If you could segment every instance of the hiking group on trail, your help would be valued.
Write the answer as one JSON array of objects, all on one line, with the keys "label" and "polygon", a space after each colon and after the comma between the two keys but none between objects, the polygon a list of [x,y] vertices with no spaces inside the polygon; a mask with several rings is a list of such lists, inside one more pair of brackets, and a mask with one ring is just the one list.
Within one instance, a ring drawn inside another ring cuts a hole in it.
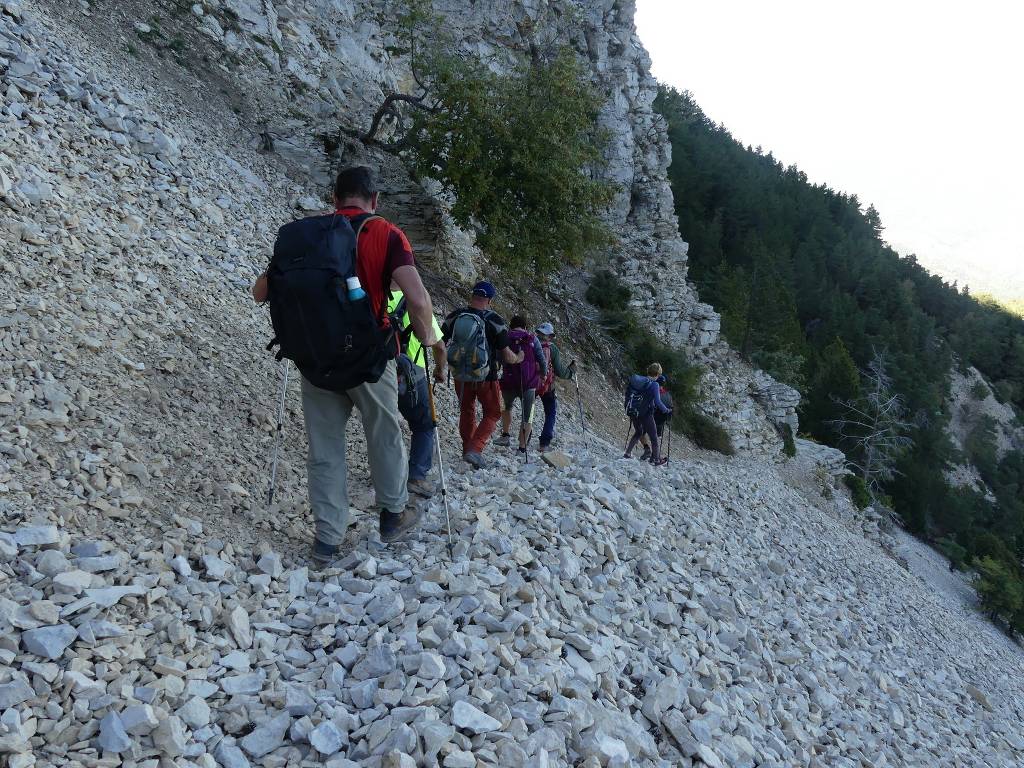
[{"label": "hiking group on trail", "polygon": [[[382,543],[399,540],[418,524],[423,510],[409,503],[410,493],[427,499],[435,495],[437,487],[429,478],[436,454],[447,516],[447,498],[432,388],[451,378],[459,404],[459,428],[463,459],[475,469],[488,466],[483,454],[500,420],[503,429],[495,444],[511,445],[512,407],[521,407],[516,449],[527,459],[535,401],[541,399],[545,420],[538,440],[541,453],[552,445],[557,413],[556,379],[576,381],[576,362],[563,363],[552,322],[544,322],[531,331],[523,315],[512,316],[511,326],[491,307],[498,290],[487,280],[474,284],[468,304],[449,313],[440,324],[434,316],[433,304],[415,264],[412,247],[401,229],[376,213],[380,195],[370,168],[359,166],[341,170],[334,183],[334,212],[292,221],[279,229],[269,267],[252,285],[254,301],[268,302],[275,336],[267,348],[280,347],[276,359],[293,361],[300,372],[304,422],[308,441],[308,496],[315,524],[313,560],[324,565],[338,557],[350,521],[347,482],[346,429],[353,408],[360,412]],[[624,402],[634,431],[624,455],[629,456],[639,439],[646,438],[644,456],[660,466],[659,438],[672,408],[659,364],[654,363],[646,376],[633,375]],[[398,416],[407,421],[412,437],[407,455]],[[288,376],[285,366],[277,436],[279,441]],[[435,364],[432,377],[427,349]],[[273,499],[274,471],[268,499]]]}]

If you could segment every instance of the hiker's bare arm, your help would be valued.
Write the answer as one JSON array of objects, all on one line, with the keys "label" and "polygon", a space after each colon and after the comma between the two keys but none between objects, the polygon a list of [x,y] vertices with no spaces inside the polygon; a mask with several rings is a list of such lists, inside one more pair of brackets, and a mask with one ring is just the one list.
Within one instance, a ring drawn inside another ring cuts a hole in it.
[{"label": "hiker's bare arm", "polygon": [[262,303],[266,301],[268,297],[268,281],[266,273],[262,273],[257,279],[253,285],[251,291],[254,300],[258,303]]},{"label": "hiker's bare arm", "polygon": [[505,363],[512,364],[517,364],[522,362],[525,357],[525,353],[521,352],[517,354],[512,352],[511,348],[507,347],[501,350],[502,354]]},{"label": "hiker's bare arm", "polygon": [[447,363],[446,356],[447,351],[443,340],[439,340],[432,346],[433,354],[433,359],[435,363],[434,374],[435,381],[442,382],[445,380],[446,368]]},{"label": "hiker's bare arm", "polygon": [[424,285],[416,268],[410,265],[403,265],[394,270],[392,279],[404,293],[407,309],[414,332],[424,346],[433,347],[439,340],[436,336],[433,329],[433,309],[431,299]]}]

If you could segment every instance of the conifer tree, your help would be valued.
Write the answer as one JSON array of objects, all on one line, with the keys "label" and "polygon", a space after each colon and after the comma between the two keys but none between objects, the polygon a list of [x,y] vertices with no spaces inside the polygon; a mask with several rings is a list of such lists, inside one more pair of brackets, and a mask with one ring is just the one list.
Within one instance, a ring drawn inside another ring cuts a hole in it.
[{"label": "conifer tree", "polygon": [[993,557],[989,556],[981,559],[976,565],[978,575],[975,585],[983,608],[993,619],[1000,618],[1010,620],[1019,615],[1024,607],[1024,585],[1007,564]]},{"label": "conifer tree", "polygon": [[846,347],[839,337],[834,337],[832,342],[817,355],[814,368],[801,414],[801,422],[804,428],[813,434],[827,435],[835,439],[839,436],[830,423],[835,413],[835,400],[854,402],[860,398],[860,378],[858,370]]}]

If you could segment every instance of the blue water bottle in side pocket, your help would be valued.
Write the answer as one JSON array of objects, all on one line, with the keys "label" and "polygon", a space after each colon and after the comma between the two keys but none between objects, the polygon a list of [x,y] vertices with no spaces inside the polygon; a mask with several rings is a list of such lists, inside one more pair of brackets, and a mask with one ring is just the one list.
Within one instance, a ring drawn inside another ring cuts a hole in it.
[{"label": "blue water bottle in side pocket", "polygon": [[356,276],[346,278],[346,284],[348,291],[348,299],[353,302],[366,297],[366,292],[361,286],[360,279]]}]

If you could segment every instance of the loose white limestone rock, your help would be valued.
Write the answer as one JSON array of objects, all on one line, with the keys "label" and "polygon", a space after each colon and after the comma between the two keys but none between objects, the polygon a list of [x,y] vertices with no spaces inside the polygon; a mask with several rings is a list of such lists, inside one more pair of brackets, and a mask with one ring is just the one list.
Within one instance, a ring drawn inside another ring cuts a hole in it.
[{"label": "loose white limestone rock", "polygon": [[28,652],[50,659],[60,659],[65,649],[77,638],[78,634],[74,627],[65,624],[54,626],[44,627],[23,632],[21,638],[22,643]]},{"label": "loose white limestone rock", "polygon": [[204,699],[197,695],[189,700],[174,712],[186,725],[195,730],[209,725],[210,721],[211,709]]},{"label": "loose white limestone rock", "polygon": [[279,578],[283,572],[283,567],[281,559],[277,553],[272,552],[268,552],[261,556],[256,566],[264,573],[274,578]]},{"label": "loose white limestone rock", "polygon": [[177,716],[171,716],[160,721],[151,734],[154,746],[165,756],[169,758],[174,758],[183,754],[187,745],[185,730],[181,719]]},{"label": "loose white limestone rock", "polygon": [[329,757],[339,752],[345,742],[344,735],[331,720],[327,720],[320,724],[309,733],[309,742],[322,756]]},{"label": "loose white limestone rock", "polygon": [[481,711],[466,701],[457,701],[452,710],[452,723],[457,727],[475,734],[485,733],[497,730],[501,727],[501,722]]},{"label": "loose white limestone rock", "polygon": [[238,647],[244,650],[252,647],[252,635],[249,616],[245,609],[241,606],[237,606],[228,614],[227,621],[227,626],[230,631],[233,638]]},{"label": "loose white limestone rock", "polygon": [[98,743],[101,749],[106,752],[119,753],[126,751],[132,746],[133,742],[124,727],[118,714],[114,711],[110,711],[100,722]]},{"label": "loose white limestone rock", "polygon": [[148,704],[139,704],[126,707],[120,714],[122,725],[127,733],[135,735],[145,735],[150,733],[159,723],[153,707]]},{"label": "loose white limestone rock", "polygon": [[239,741],[240,746],[250,757],[261,758],[284,744],[285,735],[291,723],[291,716],[286,713],[282,713],[265,722]]}]

